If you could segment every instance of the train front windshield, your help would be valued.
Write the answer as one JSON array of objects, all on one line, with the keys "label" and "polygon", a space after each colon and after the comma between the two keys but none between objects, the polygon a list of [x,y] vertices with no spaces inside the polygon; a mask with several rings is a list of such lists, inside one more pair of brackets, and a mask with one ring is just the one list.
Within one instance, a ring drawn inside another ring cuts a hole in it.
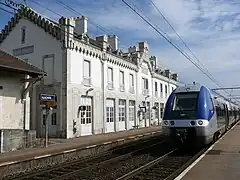
[{"label": "train front windshield", "polygon": [[197,106],[198,96],[199,92],[187,92],[185,93],[176,93],[175,95],[173,104],[172,109],[170,115],[171,113],[171,119],[196,119],[197,117]]}]

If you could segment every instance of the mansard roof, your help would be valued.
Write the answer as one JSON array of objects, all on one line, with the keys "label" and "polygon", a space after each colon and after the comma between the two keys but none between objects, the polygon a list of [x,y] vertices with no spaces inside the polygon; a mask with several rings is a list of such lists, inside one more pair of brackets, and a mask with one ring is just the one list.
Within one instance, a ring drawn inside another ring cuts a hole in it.
[{"label": "mansard roof", "polygon": [[23,74],[26,74],[31,76],[46,75],[46,73],[40,69],[18,58],[9,54],[4,51],[0,49],[0,70],[15,72]]}]

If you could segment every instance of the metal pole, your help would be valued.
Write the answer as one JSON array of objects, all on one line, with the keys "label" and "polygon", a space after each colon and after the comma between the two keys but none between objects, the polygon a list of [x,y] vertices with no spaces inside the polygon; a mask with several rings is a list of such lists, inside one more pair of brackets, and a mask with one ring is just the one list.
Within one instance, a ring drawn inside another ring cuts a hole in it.
[{"label": "metal pole", "polygon": [[45,147],[48,147],[48,120],[49,112],[49,108],[46,109],[46,113],[45,126]]}]

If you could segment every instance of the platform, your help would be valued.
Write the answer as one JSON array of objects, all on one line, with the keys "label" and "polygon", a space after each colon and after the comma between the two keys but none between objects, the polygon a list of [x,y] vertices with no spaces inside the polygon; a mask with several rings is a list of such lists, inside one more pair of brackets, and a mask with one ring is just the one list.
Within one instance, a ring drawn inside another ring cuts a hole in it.
[{"label": "platform", "polygon": [[36,165],[42,166],[48,163],[54,164],[56,161],[60,162],[64,161],[68,158],[81,157],[88,155],[98,154],[102,152],[107,150],[132,141],[144,139],[144,138],[153,136],[157,136],[161,135],[161,126],[155,126],[153,127],[141,128],[132,130],[101,134],[89,136],[84,136],[77,138],[72,139],[58,140],[58,142],[51,145],[46,148],[35,148],[27,149],[16,151],[8,152],[0,154],[0,175],[3,176],[16,169],[20,171],[25,168],[32,168]]},{"label": "platform", "polygon": [[214,146],[210,147],[208,151],[203,155],[192,165],[193,167],[186,170],[185,171],[186,174],[184,176],[184,172],[178,177],[174,179],[177,180],[232,180],[239,180],[240,176],[240,123],[238,122],[235,126],[222,137]]}]

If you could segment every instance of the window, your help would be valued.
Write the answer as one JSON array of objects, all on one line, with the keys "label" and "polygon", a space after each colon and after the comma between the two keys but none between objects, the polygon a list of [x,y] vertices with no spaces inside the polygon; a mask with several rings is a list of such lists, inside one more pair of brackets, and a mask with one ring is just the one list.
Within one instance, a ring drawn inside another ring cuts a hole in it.
[{"label": "window", "polygon": [[134,121],[135,117],[135,101],[129,101],[129,121]]},{"label": "window", "polygon": [[26,27],[22,27],[21,30],[21,44],[24,44],[26,39]]},{"label": "window", "polygon": [[129,88],[130,93],[134,93],[134,78],[133,74],[130,74],[129,77],[129,87],[130,89]]},{"label": "window", "polygon": [[83,71],[83,78],[84,84],[90,85],[91,83],[91,66],[90,61],[84,60]]},{"label": "window", "polygon": [[168,89],[166,84],[165,86],[165,98],[169,97],[168,96]]},{"label": "window", "polygon": [[196,111],[197,107],[197,99],[198,93],[177,93],[175,96],[173,107],[173,110],[190,111]]},{"label": "window", "polygon": [[120,121],[125,121],[126,117],[126,101],[125,100],[121,100],[120,98],[119,103],[119,121],[122,122]]},{"label": "window", "polygon": [[174,99],[172,108],[172,112],[169,114],[171,115],[170,119],[196,119],[197,117],[197,104],[198,96],[199,92],[187,92],[185,93],[176,93]]},{"label": "window", "polygon": [[160,95],[162,99],[163,97],[163,85],[164,84],[160,83]]},{"label": "window", "polygon": [[144,78],[143,79],[143,87],[144,89],[148,89],[148,79]]},{"label": "window", "polygon": [[92,120],[92,106],[90,105],[86,105],[86,110],[82,111],[81,112],[81,124],[90,124]]},{"label": "window", "polygon": [[129,83],[130,81],[130,87],[134,87],[134,78],[133,74],[130,74],[130,78]]},{"label": "window", "polygon": [[57,123],[56,124],[57,119],[57,115],[55,111],[54,113],[52,113],[51,117],[51,121],[52,125],[56,125]]},{"label": "window", "polygon": [[[90,97],[86,97],[82,96],[81,99],[81,106],[79,106],[80,110],[79,108],[80,111],[78,113],[78,118],[80,113],[81,124],[88,124],[92,123],[92,98]],[[85,108],[80,108],[80,107],[84,107]]]},{"label": "window", "polygon": [[116,102],[112,99],[107,99],[106,102],[106,119],[108,123],[110,122],[114,122],[115,108],[114,110],[115,105],[113,104]]},{"label": "window", "polygon": [[108,75],[107,74],[108,77],[108,86],[111,90],[113,87],[113,68],[109,67],[108,68],[108,73],[107,71]]},{"label": "window", "polygon": [[148,79],[144,78],[142,78],[142,84],[143,94],[146,95],[148,94]]},{"label": "window", "polygon": [[124,91],[124,72],[122,71],[120,71],[119,77],[119,81],[120,91]]},{"label": "window", "polygon": [[155,96],[158,97],[158,85],[156,81],[155,84]]}]

